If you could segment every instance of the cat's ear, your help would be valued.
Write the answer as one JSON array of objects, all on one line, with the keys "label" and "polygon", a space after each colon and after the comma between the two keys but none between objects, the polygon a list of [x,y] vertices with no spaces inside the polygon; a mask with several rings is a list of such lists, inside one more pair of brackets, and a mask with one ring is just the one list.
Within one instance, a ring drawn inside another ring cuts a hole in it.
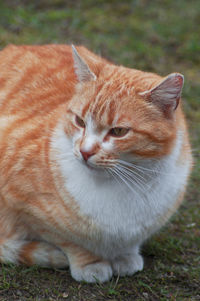
[{"label": "cat's ear", "polygon": [[74,61],[74,66],[75,72],[79,81],[80,82],[95,81],[96,79],[96,75],[92,72],[87,64],[81,57],[78,53],[74,45],[72,45],[72,53]]},{"label": "cat's ear", "polygon": [[184,76],[181,74],[177,73],[173,73],[169,75],[168,75],[164,80],[155,87],[150,90],[140,93],[140,95],[144,95],[147,100],[157,105],[167,114],[171,114],[177,107],[178,106],[181,95],[182,89],[184,82]]}]

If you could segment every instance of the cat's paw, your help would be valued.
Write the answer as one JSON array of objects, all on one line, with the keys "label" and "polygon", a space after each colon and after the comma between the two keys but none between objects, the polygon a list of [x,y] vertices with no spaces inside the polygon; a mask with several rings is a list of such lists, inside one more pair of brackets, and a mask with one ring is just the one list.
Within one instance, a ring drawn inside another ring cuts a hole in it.
[{"label": "cat's paw", "polygon": [[143,265],[144,265],[142,256],[134,253],[135,254],[127,254],[123,256],[121,256],[115,259],[112,263],[113,274],[116,275],[124,276],[128,275],[132,275],[138,271],[140,271],[143,269]]},{"label": "cat's paw", "polygon": [[105,282],[109,280],[112,276],[112,269],[110,263],[103,261],[104,262],[92,263],[94,264],[89,264],[81,268],[73,267],[71,267],[71,273],[73,278],[77,281],[85,281],[91,283],[98,282]]}]

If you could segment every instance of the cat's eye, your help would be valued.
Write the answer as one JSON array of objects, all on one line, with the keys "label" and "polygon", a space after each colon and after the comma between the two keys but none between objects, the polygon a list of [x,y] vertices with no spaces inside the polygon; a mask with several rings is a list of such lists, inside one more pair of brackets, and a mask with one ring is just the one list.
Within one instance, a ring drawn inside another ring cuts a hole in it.
[{"label": "cat's eye", "polygon": [[109,132],[110,135],[114,137],[122,137],[126,135],[128,133],[129,129],[128,128],[114,127],[116,128],[112,128]]},{"label": "cat's eye", "polygon": [[85,124],[83,120],[78,116],[76,116],[76,120],[75,118],[76,124],[80,127],[85,128]]}]

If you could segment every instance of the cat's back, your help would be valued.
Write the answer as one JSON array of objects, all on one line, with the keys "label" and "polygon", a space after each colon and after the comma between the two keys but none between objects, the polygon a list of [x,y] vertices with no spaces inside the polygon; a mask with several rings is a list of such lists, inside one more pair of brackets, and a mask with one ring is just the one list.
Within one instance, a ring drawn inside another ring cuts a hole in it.
[{"label": "cat's back", "polygon": [[10,45],[0,52],[0,95],[1,113],[7,114],[5,113],[11,114],[17,111],[20,112],[23,107],[23,111],[32,109],[36,110],[36,106],[45,113],[45,106],[48,111],[46,104],[51,105],[53,102],[55,106],[69,99],[73,94],[74,84],[76,80],[73,68],[73,61],[70,47],[63,45],[25,46],[18,46]]},{"label": "cat's back", "polygon": [[6,47],[0,51],[0,64],[1,68],[3,67],[2,71],[7,71],[8,72],[15,69],[16,72],[17,67],[22,68],[27,68],[33,65],[36,65],[43,62],[43,65],[40,65],[40,70],[42,70],[46,61],[46,66],[57,68],[62,62],[66,66],[73,68],[72,54],[71,50],[71,46],[65,45],[57,45],[53,44],[47,45],[21,45],[19,46],[10,44]]}]

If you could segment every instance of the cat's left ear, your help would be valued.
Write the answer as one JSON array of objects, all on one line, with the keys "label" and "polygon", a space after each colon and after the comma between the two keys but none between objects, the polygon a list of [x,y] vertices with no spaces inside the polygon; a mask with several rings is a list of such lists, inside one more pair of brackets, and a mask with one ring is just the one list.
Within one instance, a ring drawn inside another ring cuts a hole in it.
[{"label": "cat's left ear", "polygon": [[164,80],[155,87],[150,90],[140,93],[140,95],[144,95],[147,100],[157,105],[168,115],[170,115],[177,107],[178,106],[181,95],[182,89],[184,82],[184,76],[181,74],[177,73],[173,73],[169,75],[164,79]]},{"label": "cat's left ear", "polygon": [[92,72],[87,64],[81,57],[77,51],[74,45],[72,45],[72,53],[74,61],[74,66],[75,72],[79,81],[80,82],[95,81],[96,79],[96,75]]}]

